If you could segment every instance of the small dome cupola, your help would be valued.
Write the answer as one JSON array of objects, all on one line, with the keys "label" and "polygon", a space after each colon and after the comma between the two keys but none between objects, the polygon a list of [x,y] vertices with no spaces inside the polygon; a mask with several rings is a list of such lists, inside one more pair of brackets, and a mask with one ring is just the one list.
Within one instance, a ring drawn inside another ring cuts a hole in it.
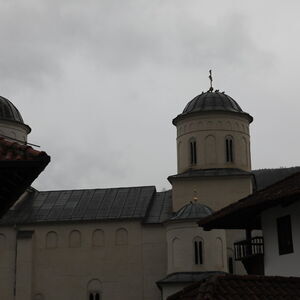
[{"label": "small dome cupola", "polygon": [[203,204],[191,201],[191,202],[185,205],[175,213],[173,217],[170,219],[171,221],[190,220],[198,220],[202,218],[206,217],[212,214],[213,210],[209,207]]},{"label": "small dome cupola", "polygon": [[188,116],[206,113],[222,112],[227,113],[235,113],[238,115],[245,116],[249,121],[250,124],[254,119],[248,113],[244,112],[238,103],[234,99],[223,92],[219,92],[219,90],[211,91],[203,92],[199,95],[195,97],[190,101],[188,102],[183,111],[183,112],[174,119],[173,120],[173,124],[176,125],[178,121]]},{"label": "small dome cupola", "polygon": [[19,110],[15,107],[13,103],[4,97],[0,96],[0,136],[21,143],[27,143],[27,135],[31,132],[31,128],[25,124]]}]

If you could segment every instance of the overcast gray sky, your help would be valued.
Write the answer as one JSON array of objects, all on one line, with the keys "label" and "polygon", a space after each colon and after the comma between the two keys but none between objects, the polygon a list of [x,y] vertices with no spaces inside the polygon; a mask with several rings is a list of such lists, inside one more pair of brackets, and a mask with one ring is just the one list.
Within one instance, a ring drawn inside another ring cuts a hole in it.
[{"label": "overcast gray sky", "polygon": [[215,87],[226,92],[236,100],[244,110],[255,118],[251,126],[252,168],[291,166],[300,165],[299,158],[300,141],[299,136],[300,120],[299,116],[300,20],[300,1],[254,0],[250,1],[152,0],[79,0],[50,1],[32,0],[23,1],[9,0],[0,0],[0,94],[9,99],[18,107],[26,123],[33,128],[28,141],[37,144],[52,157],[52,161],[36,181],[34,187],[44,190],[53,189],[156,185],[158,190],[170,187],[166,177],[176,173],[176,157],[175,128],[170,121],[182,111],[187,102],[209,87],[208,70],[213,69]]}]

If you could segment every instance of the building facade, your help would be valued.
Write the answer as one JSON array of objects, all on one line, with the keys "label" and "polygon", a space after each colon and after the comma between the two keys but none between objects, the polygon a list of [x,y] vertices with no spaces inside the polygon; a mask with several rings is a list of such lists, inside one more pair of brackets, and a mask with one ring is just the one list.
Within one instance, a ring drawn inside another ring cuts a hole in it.
[{"label": "building facade", "polygon": [[[188,284],[212,272],[231,272],[241,274],[245,272],[241,264],[233,262],[233,242],[239,238],[240,232],[227,232],[223,229],[206,232],[197,225],[196,221],[209,215],[213,212],[252,193],[253,185],[253,175],[251,171],[251,161],[249,125],[252,121],[252,117],[241,109],[237,102],[224,93],[209,91],[199,95],[189,102],[183,112],[172,121],[177,130],[177,160],[178,172],[168,178],[173,187],[171,191],[157,192],[154,186],[105,189],[57,191],[37,191],[31,188],[23,195],[15,206],[2,218],[0,226],[0,298],[8,300],[48,300],[57,299],[120,300],[153,300],[164,299]],[[13,104],[2,97],[2,116],[0,110],[0,133],[21,143],[27,142],[28,126],[24,124],[20,114],[10,113],[8,118],[4,113]],[[7,120],[17,126],[14,134],[12,128],[5,132]],[[20,128],[25,129],[20,136]]]}]

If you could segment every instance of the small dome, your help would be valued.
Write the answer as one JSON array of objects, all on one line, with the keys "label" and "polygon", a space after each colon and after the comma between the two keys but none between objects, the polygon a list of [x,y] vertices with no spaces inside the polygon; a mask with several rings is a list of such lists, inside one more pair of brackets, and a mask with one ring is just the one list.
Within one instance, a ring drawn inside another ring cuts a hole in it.
[{"label": "small dome", "polygon": [[199,95],[194,98],[188,103],[183,111],[183,114],[185,114],[197,111],[211,111],[211,110],[239,112],[243,112],[243,111],[236,101],[232,98],[224,93],[216,92],[206,92]]},{"label": "small dome", "polygon": [[203,204],[195,202],[189,202],[191,203],[187,204],[180,209],[175,214],[170,220],[177,220],[194,219],[198,219],[206,217],[212,214],[213,210],[209,207]]},{"label": "small dome", "polygon": [[7,99],[1,96],[0,97],[0,120],[6,120],[18,122],[24,124],[23,118],[17,108]]},{"label": "small dome", "polygon": [[244,112],[237,102],[232,98],[223,92],[213,91],[215,92],[207,91],[209,92],[204,92],[194,98],[187,104],[182,113],[173,120],[173,124],[176,125],[177,121],[190,114],[196,113],[217,111],[237,113],[246,116],[251,123],[254,119],[248,113]]}]

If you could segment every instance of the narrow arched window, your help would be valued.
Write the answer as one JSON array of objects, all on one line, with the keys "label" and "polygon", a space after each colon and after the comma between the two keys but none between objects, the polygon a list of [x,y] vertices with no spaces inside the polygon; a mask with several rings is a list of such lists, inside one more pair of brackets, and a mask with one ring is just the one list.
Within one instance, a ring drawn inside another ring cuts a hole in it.
[{"label": "narrow arched window", "polygon": [[195,238],[193,242],[194,250],[194,262],[196,265],[200,265],[203,264],[203,240],[199,238]]},{"label": "narrow arched window", "polygon": [[197,150],[196,141],[193,137],[192,140],[191,138],[189,142],[190,152],[190,164],[193,165],[197,164]]},{"label": "narrow arched window", "polygon": [[225,139],[226,155],[226,162],[233,162],[234,160],[234,152],[233,148],[234,146],[233,141],[233,137],[231,136],[227,136]]},{"label": "narrow arched window", "polygon": [[100,300],[100,293],[98,292],[90,292],[89,295],[89,300]]},{"label": "narrow arched window", "polygon": [[102,286],[101,282],[97,279],[94,279],[89,282],[87,287],[88,293],[88,300],[101,300]]}]

